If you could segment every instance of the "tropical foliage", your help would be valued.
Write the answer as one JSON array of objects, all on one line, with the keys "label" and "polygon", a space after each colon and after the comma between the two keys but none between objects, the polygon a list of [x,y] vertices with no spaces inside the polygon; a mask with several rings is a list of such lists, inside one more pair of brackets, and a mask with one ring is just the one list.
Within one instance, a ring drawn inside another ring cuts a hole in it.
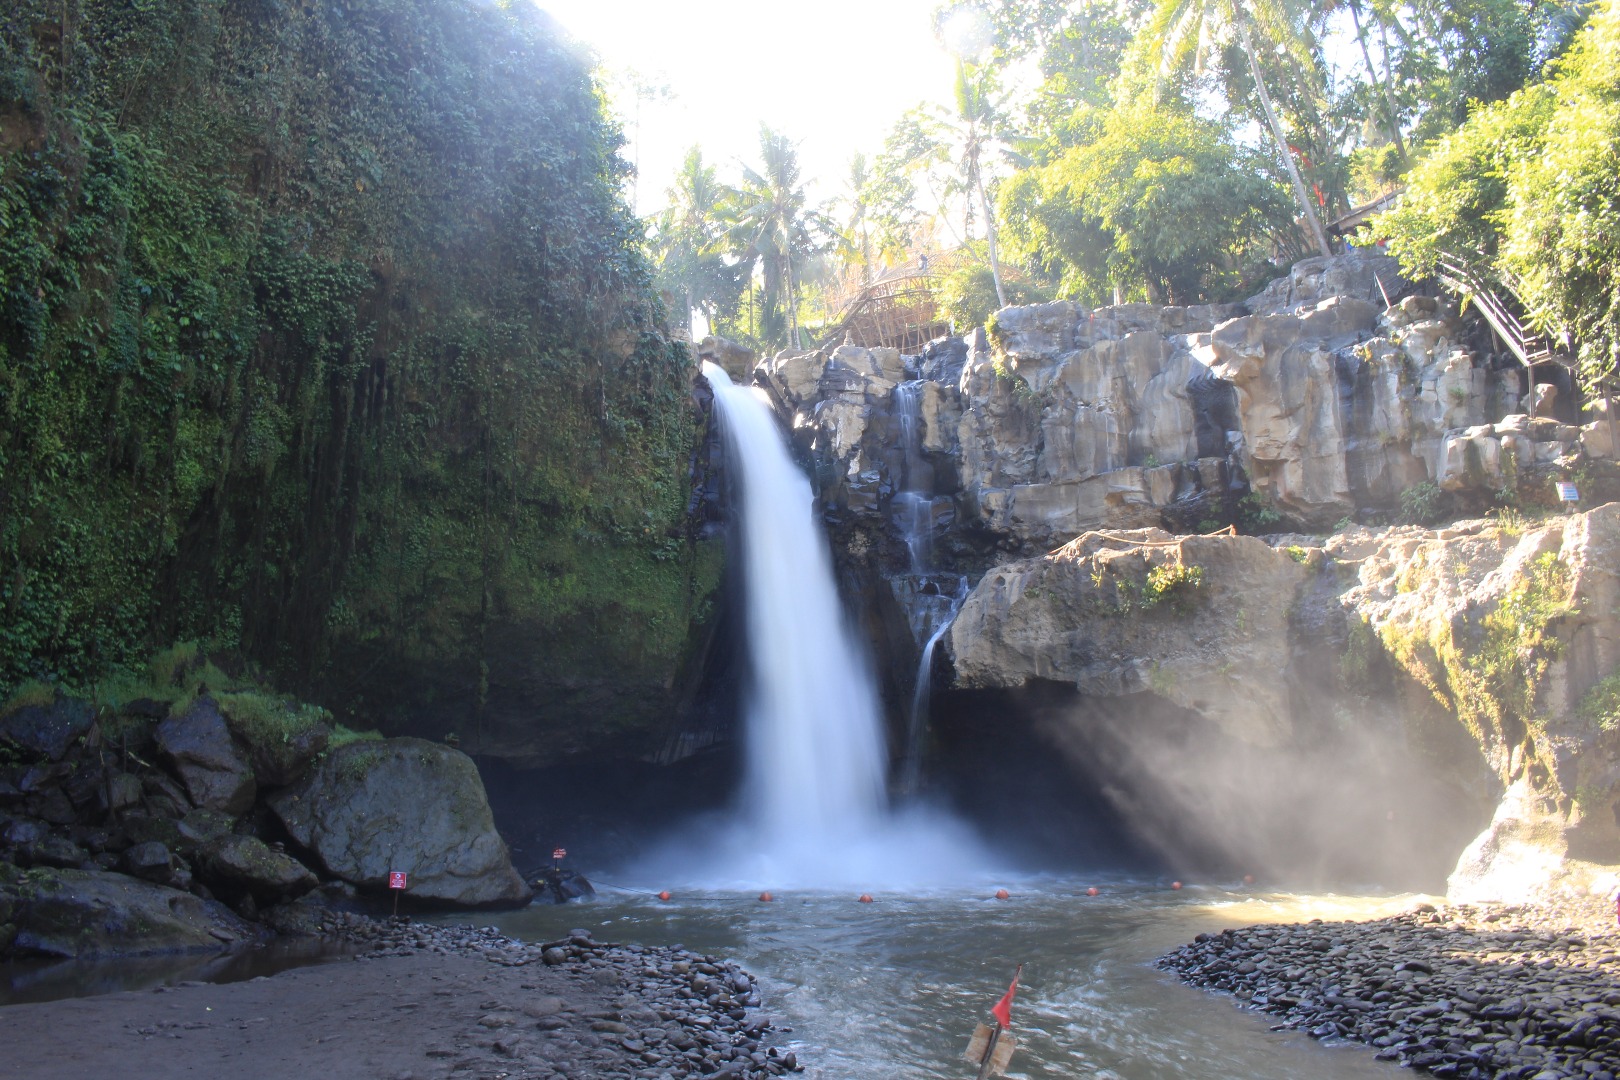
[{"label": "tropical foliage", "polygon": [[1552,66],[1550,80],[1521,89],[1500,103],[1480,108],[1411,172],[1405,204],[1380,220],[1401,260],[1414,272],[1427,271],[1443,254],[1472,261],[1511,281],[1542,329],[1576,343],[1581,376],[1591,391],[1613,392],[1620,349],[1620,135],[1620,11],[1612,0],[1598,7],[1567,53]]},{"label": "tropical foliage", "polygon": [[[999,306],[1019,295],[1063,296],[1100,304],[1117,297],[1189,302],[1232,299],[1297,257],[1331,251],[1328,223],[1352,208],[1401,189],[1409,168],[1424,170],[1407,202],[1430,229],[1403,232],[1416,266],[1447,246],[1501,258],[1567,327],[1596,325],[1554,293],[1559,282],[1602,293],[1591,273],[1572,263],[1538,276],[1526,252],[1577,252],[1568,223],[1591,221],[1605,169],[1601,92],[1582,89],[1581,121],[1565,100],[1570,133],[1533,182],[1523,166],[1578,63],[1599,70],[1574,43],[1597,5],[1569,0],[955,0],[938,8],[934,26],[942,46],[957,55],[957,77],[945,104],[922,104],[898,117],[881,148],[854,161],[843,191],[819,207],[796,205],[809,225],[790,243],[780,226],[729,237],[720,263],[744,274],[727,285],[763,311],[744,334],[759,344],[786,344],[797,321],[824,319],[828,279],[865,284],[891,266],[925,266],[928,253],[943,247],[982,265]],[[1525,239],[1503,242],[1507,187],[1521,173],[1525,183],[1555,184],[1554,160],[1561,176],[1584,177],[1584,215],[1568,206],[1533,215],[1527,202],[1517,212]],[[982,309],[977,273],[961,269],[942,285],[955,317]],[[750,189],[755,207],[782,205],[767,191],[772,151],[762,145],[762,160],[734,190]],[[695,292],[691,301],[721,327],[740,323]]]},{"label": "tropical foliage", "polygon": [[203,639],[285,674],[288,686],[326,686],[324,697],[431,706],[411,692],[423,679],[457,691],[437,705],[471,717],[514,663],[579,686],[611,670],[665,678],[680,656],[695,603],[690,546],[681,531],[692,440],[685,353],[665,338],[636,223],[618,194],[626,169],[590,73],[533,7],[454,0],[353,0],[340,4],[12,0],[0,16],[0,685],[29,676],[80,681],[174,639]]}]

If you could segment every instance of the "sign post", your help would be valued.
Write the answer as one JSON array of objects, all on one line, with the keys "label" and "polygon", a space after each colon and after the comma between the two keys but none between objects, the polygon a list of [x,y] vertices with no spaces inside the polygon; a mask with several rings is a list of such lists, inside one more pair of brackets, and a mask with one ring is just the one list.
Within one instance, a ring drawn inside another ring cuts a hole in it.
[{"label": "sign post", "polygon": [[1566,509],[1572,510],[1580,498],[1577,485],[1573,482],[1557,481],[1556,486],[1560,502],[1566,505]]},{"label": "sign post", "polygon": [[408,874],[403,871],[390,871],[388,875],[388,887],[393,893],[394,898],[393,915],[397,918],[399,894],[408,888]]}]

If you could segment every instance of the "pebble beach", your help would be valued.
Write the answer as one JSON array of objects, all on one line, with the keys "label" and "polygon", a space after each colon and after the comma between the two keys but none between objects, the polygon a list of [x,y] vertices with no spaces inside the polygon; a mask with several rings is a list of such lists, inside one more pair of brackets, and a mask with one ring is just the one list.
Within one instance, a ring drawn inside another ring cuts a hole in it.
[{"label": "pebble beach", "polygon": [[1207,934],[1159,959],[1159,966],[1202,988],[1231,994],[1237,1005],[1276,1016],[1276,1029],[1300,1029],[1317,1038],[1364,1043],[1384,1059],[1434,1075],[1472,1080],[1611,1080],[1620,1075],[1620,941],[1613,904],[1599,898],[1565,898],[1534,905],[1420,905],[1408,913],[1374,921],[1259,925]]}]

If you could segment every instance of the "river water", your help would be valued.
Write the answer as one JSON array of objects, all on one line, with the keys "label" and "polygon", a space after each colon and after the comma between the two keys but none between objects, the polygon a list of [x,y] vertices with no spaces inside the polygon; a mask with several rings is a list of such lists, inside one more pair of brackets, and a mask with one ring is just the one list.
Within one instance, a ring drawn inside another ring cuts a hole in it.
[{"label": "river water", "polygon": [[677,895],[665,904],[641,889],[621,893],[608,888],[591,904],[533,908],[492,917],[491,923],[514,937],[548,941],[581,926],[605,941],[681,946],[735,959],[762,980],[766,1011],[793,1031],[782,1037],[799,1050],[809,1077],[830,1080],[918,1080],[975,1075],[960,1057],[972,1030],[1005,991],[1017,962],[1027,964],[1012,1013],[1019,1046],[1008,1075],[1033,1080],[1104,1078],[1111,1080],[1347,1080],[1396,1076],[1396,1066],[1378,1062],[1367,1048],[1319,1044],[1300,1032],[1271,1032],[1267,1016],[1237,1009],[1229,998],[1193,989],[1151,966],[1153,959],[1198,934],[1264,921],[1371,918],[1407,909],[1418,897],[1311,896],[1194,886],[1172,891],[1165,883],[1044,876],[1002,881],[1012,898],[998,902],[990,882],[958,892],[877,896],[867,905],[848,894],[780,893],[771,904],[737,894]]}]

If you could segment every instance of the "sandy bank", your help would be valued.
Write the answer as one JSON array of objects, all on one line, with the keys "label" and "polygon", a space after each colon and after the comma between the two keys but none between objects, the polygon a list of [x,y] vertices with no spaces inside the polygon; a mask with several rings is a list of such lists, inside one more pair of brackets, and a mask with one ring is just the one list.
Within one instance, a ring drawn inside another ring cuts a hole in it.
[{"label": "sandy bank", "polygon": [[363,956],[228,985],[202,984],[13,1006],[0,1011],[8,1035],[0,1043],[0,1078],[251,1076],[256,1080],[300,1080],[312,1076],[367,1078],[509,1077],[554,1080],[609,1078],[663,1080],[716,1075],[758,1080],[793,1070],[793,1056],[769,1046],[769,1026],[758,1007],[758,987],[741,970],[712,958],[670,949],[599,944],[584,936],[538,946],[467,927],[446,928],[400,922],[377,925],[369,935],[374,949]]}]

